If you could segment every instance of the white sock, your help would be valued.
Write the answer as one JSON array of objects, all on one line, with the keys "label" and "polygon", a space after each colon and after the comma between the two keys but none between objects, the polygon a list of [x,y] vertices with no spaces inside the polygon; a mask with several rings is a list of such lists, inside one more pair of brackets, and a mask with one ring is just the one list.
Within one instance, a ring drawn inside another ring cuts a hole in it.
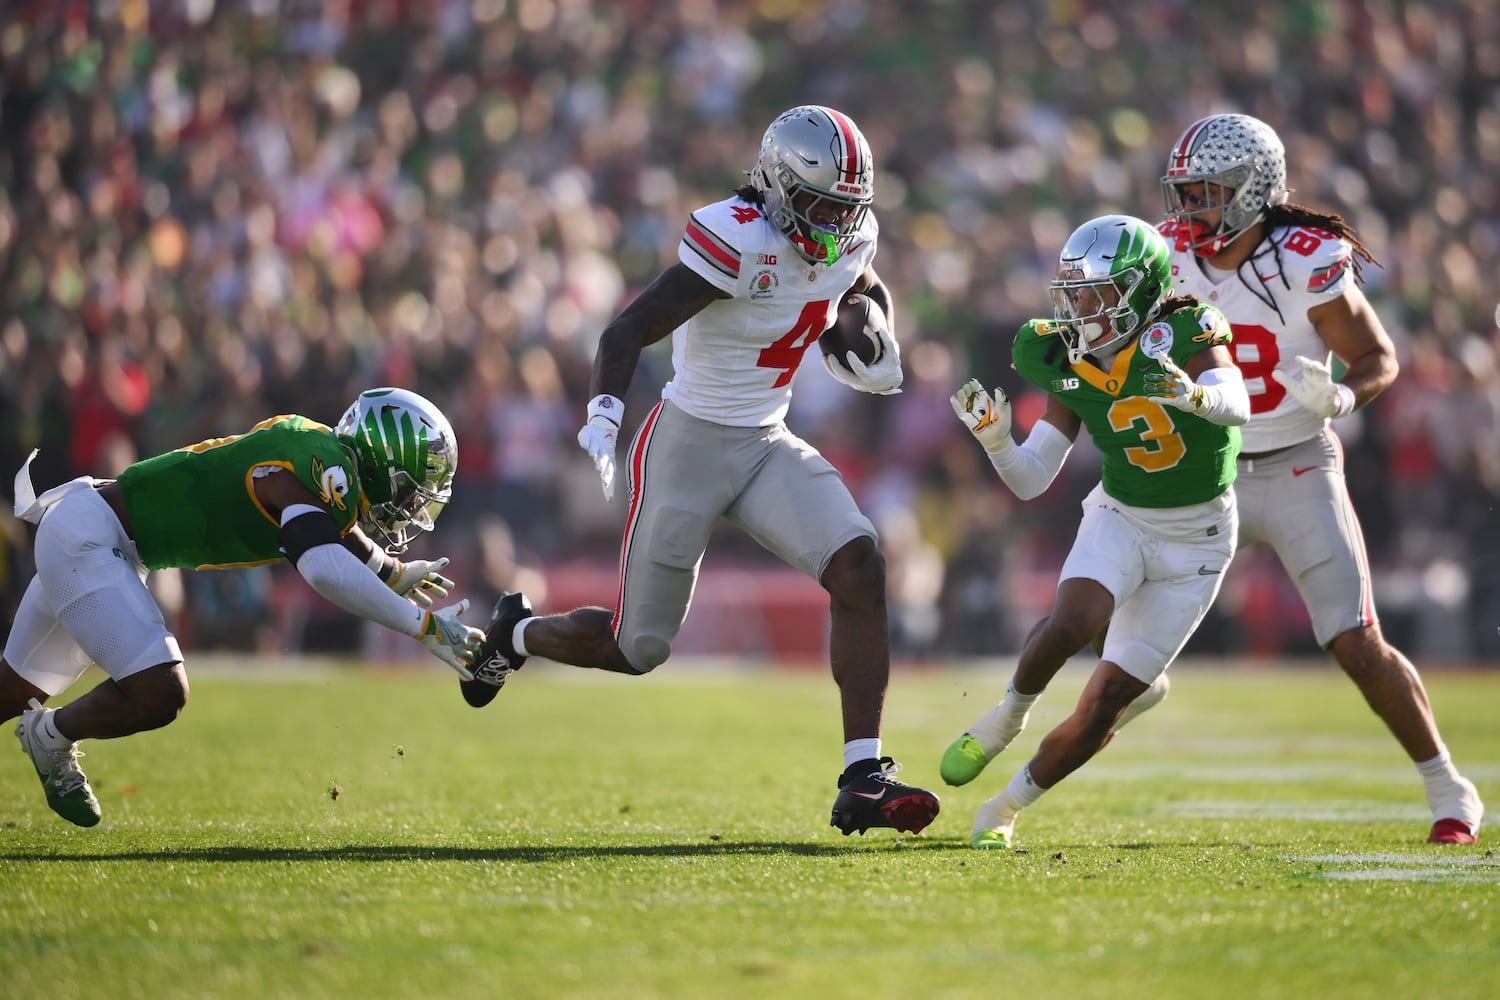
[{"label": "white sock", "polygon": [[843,752],[845,769],[860,761],[872,759],[879,760],[881,753],[881,740],[878,736],[874,738],[862,738],[849,741],[844,746]]},{"label": "white sock", "polygon": [[1451,780],[1459,777],[1457,770],[1452,764],[1448,751],[1444,748],[1433,759],[1413,765],[1430,785],[1432,778],[1441,776]]},{"label": "white sock", "polygon": [[56,710],[52,709],[45,709],[41,716],[36,731],[43,741],[52,749],[63,749],[75,742],[63,734],[57,729],[55,720]]},{"label": "white sock", "polygon": [[1462,776],[1452,763],[1448,753],[1445,749],[1432,759],[1415,765],[1424,780],[1426,798],[1435,819],[1455,818],[1465,822],[1476,832],[1482,821],[1484,806],[1474,785]]},{"label": "white sock", "polygon": [[1025,727],[1030,710],[1039,698],[1041,693],[1027,695],[1016,692],[1013,681],[1008,686],[1004,698],[967,730],[991,758],[1004,750]]},{"label": "white sock", "polygon": [[517,655],[525,657],[530,655],[524,641],[524,630],[536,618],[530,617],[519,621],[514,628],[512,636],[512,643],[514,650]]},{"label": "white sock", "polygon": [[1005,789],[997,796],[982,805],[976,814],[973,830],[975,834],[988,830],[1002,830],[1009,833],[1019,812],[1039,799],[1048,789],[1036,785],[1031,778],[1028,763],[1010,779]]}]

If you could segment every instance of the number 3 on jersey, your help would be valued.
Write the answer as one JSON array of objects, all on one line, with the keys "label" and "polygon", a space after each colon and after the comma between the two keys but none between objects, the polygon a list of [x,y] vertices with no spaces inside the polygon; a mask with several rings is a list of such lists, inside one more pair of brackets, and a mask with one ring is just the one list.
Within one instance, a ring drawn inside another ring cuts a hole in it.
[{"label": "number 3 on jersey", "polygon": [[778,388],[788,384],[808,347],[815,342],[825,329],[829,300],[819,300],[806,303],[793,328],[775,342],[761,351],[757,360],[757,366],[782,371],[772,386]]}]

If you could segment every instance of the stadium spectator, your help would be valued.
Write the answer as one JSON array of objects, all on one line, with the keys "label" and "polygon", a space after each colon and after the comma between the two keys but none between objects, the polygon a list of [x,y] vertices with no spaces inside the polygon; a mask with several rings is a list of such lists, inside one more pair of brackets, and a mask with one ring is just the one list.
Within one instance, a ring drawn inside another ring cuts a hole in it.
[{"label": "stadium spectator", "polygon": [[1044,737],[1034,757],[976,814],[970,843],[977,848],[1009,848],[1018,813],[1094,756],[1126,722],[1167,696],[1167,670],[1211,605],[1235,550],[1235,459],[1250,406],[1244,382],[1229,353],[1230,327],[1218,309],[1172,293],[1168,246],[1150,223],[1115,214],[1086,221],[1064,243],[1051,290],[1054,318],[1030,320],[1017,334],[1011,355],[1019,375],[1048,393],[1047,409],[1018,445],[1011,436],[1012,412],[1007,396],[970,378],[952,397],[952,407],[983,447],[1001,480],[1023,501],[1039,496],[1056,476],[1084,426],[1105,458],[1102,479],[1085,501],[1076,539],[1062,569],[1051,613],[1032,628],[1003,699],[955,741],[941,759],[940,774],[952,786],[970,782],[1024,729],[1031,709],[1064,662],[1104,633],[1100,658],[1072,714]]},{"label": "stadium spectator", "polygon": [[[1300,198],[1333,204],[1386,258],[1368,288],[1402,359],[1430,355],[1433,374],[1493,370],[1498,340],[1490,275],[1500,269],[1500,117],[1492,99],[1500,80],[1500,8],[1480,0],[1389,5],[1326,2],[1249,7],[1231,34],[1213,5],[1176,4],[1145,33],[1108,5],[769,4],[746,0],[656,6],[648,19],[604,2],[256,3],[5,3],[0,12],[0,468],[17,468],[34,446],[38,486],[106,470],[69,459],[75,415],[88,425],[102,403],[76,391],[90,368],[109,356],[146,373],[145,410],[111,417],[141,456],[183,440],[232,433],[265,414],[339,406],[365,384],[407,384],[456,415],[531,348],[552,354],[569,407],[584,405],[598,331],[673,257],[684,214],[729,185],[724,165],[778,109],[810,99],[836,105],[863,122],[882,169],[882,273],[903,305],[909,361],[931,340],[977,370],[995,370],[1023,414],[1045,402],[996,361],[1072,220],[1114,205],[1155,203],[1161,154],[1186,121],[1232,107],[1274,123],[1302,168]],[[1399,391],[1415,370],[1411,363],[1379,404],[1346,418],[1350,485],[1380,581],[1413,580],[1411,602],[1445,602],[1467,627],[1432,636],[1386,598],[1386,634],[1415,655],[1494,662],[1499,583],[1476,538],[1493,530],[1491,463],[1453,454],[1442,422],[1408,423]],[[881,456],[867,483],[884,497],[916,496],[919,531],[949,559],[968,557],[933,489],[986,471],[956,426],[940,454],[890,449],[887,402],[845,393],[825,452]],[[1018,504],[984,542],[998,547],[989,581],[973,563],[963,592],[1027,599],[1026,578],[1054,576],[1072,533],[1071,506],[1096,481],[1097,454],[1082,440],[1044,504]],[[533,472],[564,498],[545,530],[577,558],[617,529],[601,499],[577,499],[566,483],[589,468],[562,448]],[[968,649],[996,619],[949,600],[941,648]],[[642,415],[671,372],[660,349],[644,356],[627,408]],[[1253,604],[1278,608],[1298,599],[1290,583],[1244,566]],[[31,554],[13,523],[3,602],[14,609]],[[789,426],[822,451],[825,430],[793,407]],[[1403,499],[1435,497],[1439,508],[1408,519]],[[469,524],[486,512],[475,502],[444,516]],[[479,568],[455,552],[454,576],[476,578]],[[854,476],[850,487],[865,510],[880,513]]]},{"label": "stadium spectator", "polygon": [[[1169,214],[1162,231],[1172,245],[1172,276],[1184,291],[1216,304],[1228,316],[1236,335],[1231,350],[1250,390],[1251,409],[1239,462],[1240,544],[1267,543],[1274,549],[1307,605],[1318,644],[1332,655],[1409,755],[1423,779],[1433,819],[1429,843],[1473,844],[1484,810],[1474,785],[1456,770],[1439,733],[1424,685],[1413,664],[1383,636],[1377,615],[1364,537],[1345,484],[1343,448],[1330,422],[1369,404],[1395,381],[1398,371],[1395,347],[1360,286],[1361,267],[1376,260],[1341,216],[1290,202],[1285,147],[1272,127],[1248,115],[1219,114],[1189,124],[1171,150],[1162,182]],[[1416,406],[1407,406],[1405,419],[1420,427]],[[1336,381],[1328,365],[1336,359],[1346,369]]]}]

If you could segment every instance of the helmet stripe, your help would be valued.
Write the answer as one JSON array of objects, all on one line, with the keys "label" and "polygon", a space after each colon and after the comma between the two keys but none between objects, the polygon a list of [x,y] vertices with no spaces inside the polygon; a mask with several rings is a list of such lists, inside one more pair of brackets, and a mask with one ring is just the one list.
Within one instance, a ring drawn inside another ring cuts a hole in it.
[{"label": "helmet stripe", "polygon": [[834,125],[841,143],[840,165],[843,171],[843,179],[846,183],[857,184],[864,165],[860,163],[860,143],[856,140],[857,132],[852,122],[843,114],[831,108],[819,106],[822,111],[827,114]]},{"label": "helmet stripe", "polygon": [[1188,161],[1191,156],[1195,140],[1199,133],[1213,119],[1204,118],[1193,124],[1188,129],[1180,138],[1171,155],[1171,161],[1167,172],[1169,176],[1185,176],[1188,172]]}]

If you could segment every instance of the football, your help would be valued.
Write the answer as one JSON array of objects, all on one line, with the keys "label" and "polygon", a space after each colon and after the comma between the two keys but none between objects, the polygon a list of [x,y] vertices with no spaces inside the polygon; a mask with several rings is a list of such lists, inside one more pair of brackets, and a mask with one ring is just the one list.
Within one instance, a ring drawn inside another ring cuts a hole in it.
[{"label": "football", "polygon": [[845,296],[839,307],[835,324],[820,336],[818,343],[823,353],[848,370],[846,358],[851,351],[867,366],[879,361],[885,350],[881,334],[887,330],[887,320],[880,306],[864,294],[850,294]]}]

